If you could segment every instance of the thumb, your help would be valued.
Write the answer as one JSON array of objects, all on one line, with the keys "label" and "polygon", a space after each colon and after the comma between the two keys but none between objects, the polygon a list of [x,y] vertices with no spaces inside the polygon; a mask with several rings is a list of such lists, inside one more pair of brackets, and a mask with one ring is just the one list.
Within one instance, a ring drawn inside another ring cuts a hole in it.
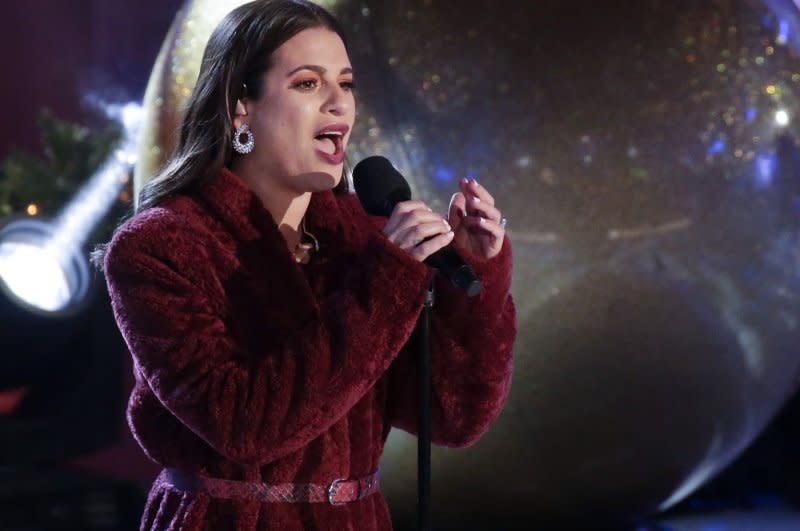
[{"label": "thumb", "polygon": [[448,209],[448,222],[454,230],[459,226],[466,214],[466,199],[463,193],[457,192],[451,196],[450,203]]}]

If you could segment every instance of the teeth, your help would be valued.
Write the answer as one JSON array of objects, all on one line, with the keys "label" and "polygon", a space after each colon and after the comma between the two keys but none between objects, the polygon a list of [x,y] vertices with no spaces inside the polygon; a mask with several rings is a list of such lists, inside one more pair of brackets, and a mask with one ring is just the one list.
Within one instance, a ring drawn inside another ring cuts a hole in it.
[{"label": "teeth", "polygon": [[330,132],[325,132],[319,135],[320,136],[343,136],[342,132],[338,131],[328,131]]}]

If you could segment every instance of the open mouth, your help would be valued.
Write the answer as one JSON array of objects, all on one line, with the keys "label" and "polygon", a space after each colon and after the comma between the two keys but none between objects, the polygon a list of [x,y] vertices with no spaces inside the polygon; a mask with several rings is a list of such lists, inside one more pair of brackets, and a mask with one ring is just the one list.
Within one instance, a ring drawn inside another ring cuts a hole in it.
[{"label": "open mouth", "polygon": [[329,155],[335,155],[343,152],[343,134],[340,132],[331,131],[322,134],[315,137],[315,148]]}]

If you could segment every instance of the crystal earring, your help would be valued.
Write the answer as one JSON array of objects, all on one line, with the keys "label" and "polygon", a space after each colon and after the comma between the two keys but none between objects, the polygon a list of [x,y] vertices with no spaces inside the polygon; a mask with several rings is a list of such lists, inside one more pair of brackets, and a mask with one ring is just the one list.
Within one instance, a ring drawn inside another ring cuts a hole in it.
[{"label": "crystal earring", "polygon": [[[252,152],[254,148],[255,142],[253,134],[250,130],[249,125],[245,123],[240,126],[236,131],[233,137],[233,147],[235,151],[241,154],[248,154]],[[246,135],[246,142],[242,144],[241,137]]]}]

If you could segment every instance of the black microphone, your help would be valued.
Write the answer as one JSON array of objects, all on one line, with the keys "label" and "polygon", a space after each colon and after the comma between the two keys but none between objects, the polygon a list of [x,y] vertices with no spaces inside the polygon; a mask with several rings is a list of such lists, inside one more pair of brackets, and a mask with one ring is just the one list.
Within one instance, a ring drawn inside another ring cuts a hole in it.
[{"label": "black microphone", "polygon": [[[379,156],[372,156],[364,159],[356,165],[353,171],[353,178],[356,192],[366,212],[372,215],[389,217],[398,202],[411,200],[411,190],[405,179],[386,158]],[[479,294],[483,285],[471,268],[450,244],[426,258],[425,263],[435,268],[455,285],[471,297]]]}]

